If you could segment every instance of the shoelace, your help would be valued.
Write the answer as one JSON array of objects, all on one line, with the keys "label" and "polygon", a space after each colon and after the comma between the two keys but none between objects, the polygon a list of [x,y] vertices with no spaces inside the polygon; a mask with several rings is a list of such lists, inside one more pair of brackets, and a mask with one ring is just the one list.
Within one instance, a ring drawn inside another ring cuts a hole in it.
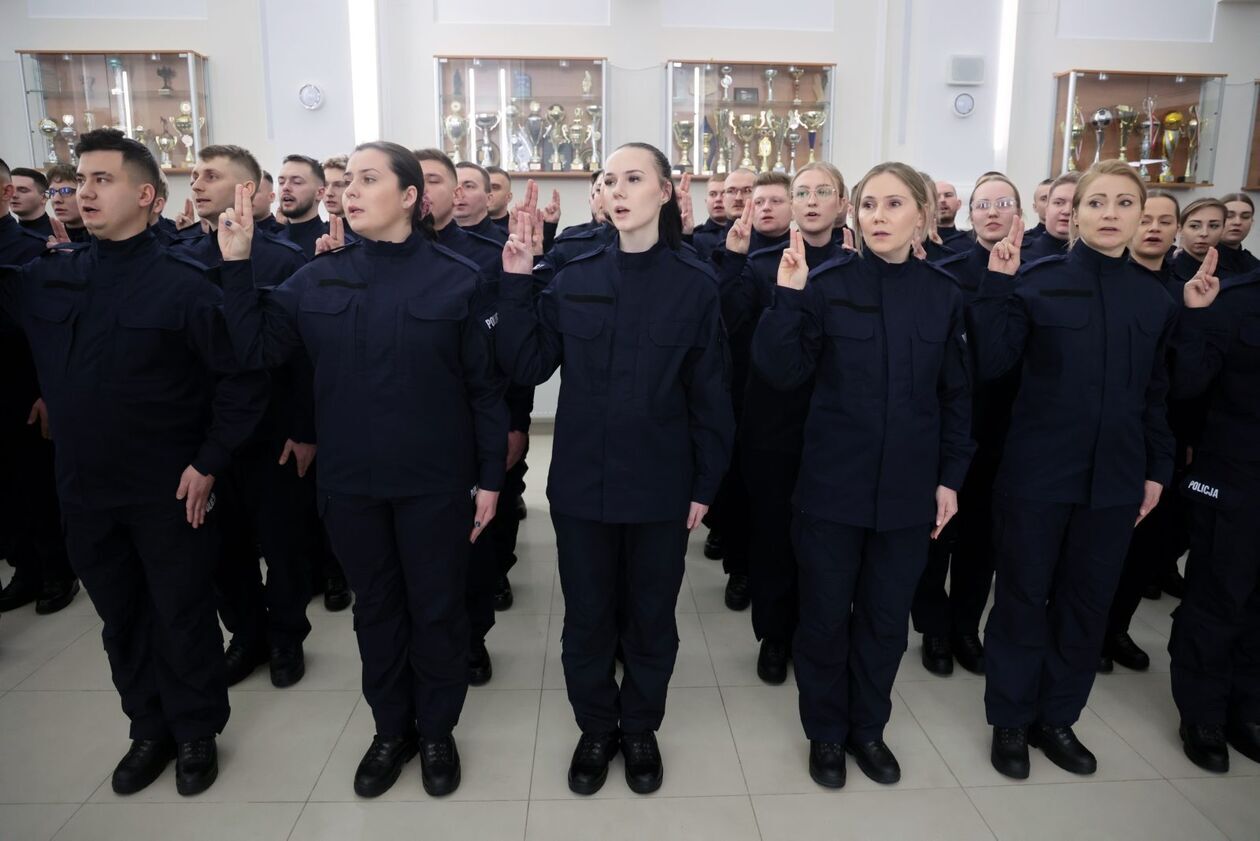
[{"label": "shoelace", "polygon": [[208,740],[199,740],[181,745],[181,755],[187,761],[199,761],[208,759],[211,753],[211,747],[212,743]]},{"label": "shoelace", "polygon": [[1223,725],[1203,725],[1199,727],[1200,734],[1203,740],[1215,742],[1225,742],[1225,733]]},{"label": "shoelace", "polygon": [[831,755],[843,754],[844,750],[842,743],[823,742],[816,742],[815,744],[819,753]]},{"label": "shoelace", "polygon": [[424,755],[426,760],[430,763],[448,763],[453,762],[453,742],[449,739],[443,739],[424,743]]},{"label": "shoelace", "polygon": [[1001,745],[1012,745],[1022,743],[1024,734],[1023,731],[1015,728],[1002,728],[998,730],[998,740]]},{"label": "shoelace", "polygon": [[623,739],[623,746],[629,754],[630,762],[647,761],[655,761],[656,747],[654,742],[651,738],[644,736],[642,737],[628,737]]},{"label": "shoelace", "polygon": [[935,655],[942,656],[950,652],[950,648],[947,641],[942,638],[929,638],[927,645],[929,651]]},{"label": "shoelace", "polygon": [[394,752],[395,746],[391,744],[394,740],[386,740],[379,736],[374,736],[366,756],[365,760],[372,763],[384,763],[390,761],[391,756]]},{"label": "shoelace", "polygon": [[588,760],[594,762],[602,761],[606,754],[606,746],[609,740],[607,736],[588,734],[583,734],[580,738],[577,752],[582,760]]}]

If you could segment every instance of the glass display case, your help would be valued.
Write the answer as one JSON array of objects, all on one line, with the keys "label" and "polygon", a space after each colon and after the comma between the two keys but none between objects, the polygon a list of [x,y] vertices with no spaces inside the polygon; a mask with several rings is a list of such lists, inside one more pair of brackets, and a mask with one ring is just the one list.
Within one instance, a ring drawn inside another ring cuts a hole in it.
[{"label": "glass display case", "polygon": [[1096,160],[1116,158],[1129,162],[1151,184],[1176,188],[1212,186],[1225,77],[1217,75],[1074,70],[1056,74],[1056,106],[1051,171],[1054,176],[1072,169],[1086,170]]},{"label": "glass display case", "polygon": [[1260,191],[1260,80],[1257,80],[1254,85],[1253,100],[1253,114],[1251,124],[1251,135],[1249,147],[1249,155],[1244,189],[1248,191]]},{"label": "glass display case", "polygon": [[466,161],[539,176],[587,178],[602,166],[607,116],[605,108],[607,85],[606,60],[602,58],[533,58],[437,56],[435,62],[438,144],[455,162]]},{"label": "glass display case", "polygon": [[121,52],[99,53],[65,52],[54,53],[19,51],[33,164],[40,168],[59,163],[76,163],[73,148],[80,133],[112,125],[150,148],[166,172],[188,172],[194,166],[199,149],[210,142],[207,58],[192,52]]},{"label": "glass display case", "polygon": [[692,173],[701,178],[745,167],[761,172],[778,171],[792,174],[804,163],[832,158],[834,65],[674,61],[667,62],[667,136],[664,148],[670,148],[675,171]]}]

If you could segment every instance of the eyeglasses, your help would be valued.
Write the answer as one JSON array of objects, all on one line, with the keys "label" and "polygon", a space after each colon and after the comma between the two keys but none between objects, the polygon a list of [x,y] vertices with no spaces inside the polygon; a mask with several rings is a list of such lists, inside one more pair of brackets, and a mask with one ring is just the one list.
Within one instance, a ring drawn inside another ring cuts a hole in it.
[{"label": "eyeglasses", "polygon": [[724,195],[729,196],[734,196],[738,195],[747,196],[751,195],[755,191],[753,187],[738,188],[734,187],[728,187],[723,190]]},{"label": "eyeglasses", "polygon": [[815,189],[805,188],[799,188],[794,191],[793,196],[794,200],[799,201],[807,201],[811,196],[815,196],[819,201],[826,201],[838,193],[834,188],[826,186],[821,186]]},{"label": "eyeglasses", "polygon": [[979,200],[972,203],[972,210],[987,211],[995,206],[1000,210],[1007,210],[1015,208],[1017,204],[1014,198],[1002,198],[995,202],[988,200]]},{"label": "eyeglasses", "polygon": [[74,195],[77,191],[77,187],[73,186],[62,186],[64,187],[50,188],[44,191],[44,196],[49,199],[53,198],[55,195],[59,195],[67,197]]}]

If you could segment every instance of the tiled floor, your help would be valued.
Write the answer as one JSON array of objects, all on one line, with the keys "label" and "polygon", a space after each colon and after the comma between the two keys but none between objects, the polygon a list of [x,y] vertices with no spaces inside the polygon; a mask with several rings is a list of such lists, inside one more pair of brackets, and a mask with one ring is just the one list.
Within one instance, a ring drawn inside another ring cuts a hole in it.
[{"label": "tiled floor", "polygon": [[1101,676],[1077,731],[1101,759],[1098,775],[1085,781],[1060,771],[1034,751],[1032,778],[1022,784],[1003,778],[989,767],[982,680],[964,673],[940,680],[921,669],[914,639],[898,677],[888,738],[904,769],[904,780],[894,788],[874,785],[850,763],[849,784],[842,792],[823,791],[809,780],[793,682],[772,688],[757,680],[750,617],[723,608],[721,565],[701,557],[702,534],[694,535],[678,609],[681,649],[661,738],[667,773],[663,791],[645,799],[627,791],[618,759],[605,789],[593,798],[579,799],[567,791],[564,774],[576,735],[558,659],[563,601],[555,572],[554,544],[542,489],[549,440],[536,435],[519,565],[512,576],[517,605],[500,617],[489,641],[496,672],[491,685],[471,691],[458,733],[465,778],[457,795],[442,803],[425,797],[413,762],[390,794],[373,803],[354,798],[352,772],[372,733],[371,716],[358,691],[358,658],[348,613],[332,615],[312,603],[307,677],[293,690],[275,691],[261,672],[232,691],[233,716],[221,741],[221,778],[204,796],[188,801],[175,794],[171,771],[143,794],[125,799],[111,794],[108,773],[126,746],[126,729],[100,645],[100,624],[84,596],[59,615],[38,618],[30,608],[0,618],[0,840],[165,839],[439,839],[722,841],[809,839],[1092,839],[1260,839],[1260,766],[1234,754],[1231,775],[1207,776],[1181,756],[1168,686],[1166,644],[1172,600],[1143,601],[1133,633],[1155,660],[1151,673]]}]

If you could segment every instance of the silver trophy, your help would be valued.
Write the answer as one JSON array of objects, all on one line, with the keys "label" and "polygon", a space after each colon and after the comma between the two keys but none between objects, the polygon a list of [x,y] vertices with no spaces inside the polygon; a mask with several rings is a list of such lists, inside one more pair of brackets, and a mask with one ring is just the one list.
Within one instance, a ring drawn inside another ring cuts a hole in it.
[{"label": "silver trophy", "polygon": [[583,171],[585,167],[582,158],[582,148],[586,134],[585,125],[583,120],[584,110],[580,107],[574,107],[572,114],[573,122],[564,126],[564,136],[570,147],[571,156],[568,167],[569,171]]},{"label": "silver trophy", "polygon": [[74,128],[75,118],[73,114],[64,114],[61,118],[63,125],[59,133],[67,144],[69,161],[71,165],[77,165],[78,161],[74,146],[77,136]]},{"label": "silver trophy", "polygon": [[794,176],[797,170],[796,159],[797,153],[797,149],[802,138],[801,130],[802,124],[799,111],[795,109],[789,113],[788,122],[788,130],[786,136],[790,151],[789,168],[789,174]]},{"label": "silver trophy", "polygon": [[728,65],[723,65],[720,69],[721,75],[719,84],[722,89],[722,100],[729,101],[731,97],[730,90],[733,84],[732,67]]},{"label": "silver trophy", "polygon": [[715,135],[716,157],[713,174],[726,175],[730,170],[731,157],[728,153],[729,142],[726,133],[727,129],[731,122],[731,112],[727,109],[719,108],[716,113],[716,130]]},{"label": "silver trophy", "polygon": [[550,171],[562,171],[564,166],[560,151],[561,140],[565,138],[565,122],[566,112],[563,106],[554,103],[547,110],[547,118],[549,125],[549,134],[552,147],[552,155],[550,163]]},{"label": "silver trophy", "polygon": [[1156,100],[1155,96],[1147,96],[1143,102],[1142,119],[1138,126],[1141,133],[1140,140],[1139,158],[1143,175],[1146,180],[1151,180],[1147,162],[1151,161],[1155,143],[1161,128],[1161,121],[1155,116],[1154,111]]},{"label": "silver trophy", "polygon": [[805,69],[795,66],[791,66],[788,70],[789,75],[792,79],[793,89],[793,93],[792,104],[799,105],[802,101],[800,95],[800,86],[802,78],[805,73]]},{"label": "silver trophy", "polygon": [[596,171],[602,168],[601,144],[602,134],[600,130],[601,124],[602,106],[593,104],[586,106],[586,111],[590,121],[587,130],[586,139],[589,145],[589,152],[586,163],[589,171]]},{"label": "silver trophy", "polygon": [[549,134],[546,118],[543,114],[541,104],[536,101],[531,101],[528,106],[529,111],[525,119],[525,133],[531,147],[531,154],[528,164],[529,171],[541,171],[543,167],[542,157],[543,143]]},{"label": "silver trophy", "polygon": [[1189,117],[1185,125],[1185,130],[1188,146],[1187,160],[1184,175],[1184,181],[1192,183],[1197,182],[1197,170],[1201,124],[1198,115],[1198,109],[1196,105],[1192,105],[1187,109]]},{"label": "silver trophy", "polygon": [[686,173],[692,171],[691,156],[691,150],[694,127],[694,121],[686,119],[673,122],[673,136],[679,150],[677,160],[673,169],[681,173]]},{"label": "silver trophy", "polygon": [[754,163],[752,157],[752,142],[758,126],[757,117],[750,113],[734,115],[732,128],[736,137],[742,145],[742,152],[739,167],[754,169]]},{"label": "silver trophy", "polygon": [[1106,129],[1113,123],[1113,112],[1109,109],[1104,107],[1096,110],[1092,116],[1090,124],[1095,130],[1096,144],[1094,163],[1098,163],[1101,159]]},{"label": "silver trophy", "polygon": [[458,101],[453,101],[450,105],[450,113],[443,120],[442,126],[444,135],[448,142],[447,152],[453,163],[459,164],[462,160],[462,149],[467,136],[469,121],[462,113],[462,104]]},{"label": "silver trophy", "polygon": [[766,82],[767,94],[767,103],[773,102],[773,83],[779,72],[776,68],[768,68],[762,72]]},{"label": "silver trophy", "polygon": [[60,163],[57,153],[55,144],[58,133],[58,124],[50,118],[46,117],[37,123],[37,129],[44,137],[47,143],[46,163],[53,164]]},{"label": "silver trophy", "polygon": [[500,161],[500,148],[492,139],[492,132],[500,125],[501,117],[498,112],[477,112],[473,117],[474,124],[481,133],[477,149],[477,163],[484,167],[491,166],[498,166]]}]

